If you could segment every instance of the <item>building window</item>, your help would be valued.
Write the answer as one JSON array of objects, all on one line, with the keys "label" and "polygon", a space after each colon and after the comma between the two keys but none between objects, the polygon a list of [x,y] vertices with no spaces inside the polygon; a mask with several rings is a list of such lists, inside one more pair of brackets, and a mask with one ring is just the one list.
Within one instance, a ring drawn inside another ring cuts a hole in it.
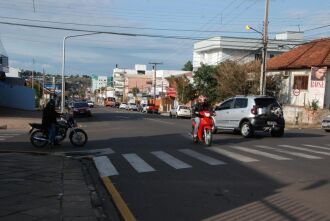
[{"label": "building window", "polygon": [[310,77],[306,76],[294,76],[294,80],[293,89],[306,90],[308,90],[308,78]]},{"label": "building window", "polygon": [[139,70],[138,69],[137,74],[145,75],[145,71],[143,70]]}]

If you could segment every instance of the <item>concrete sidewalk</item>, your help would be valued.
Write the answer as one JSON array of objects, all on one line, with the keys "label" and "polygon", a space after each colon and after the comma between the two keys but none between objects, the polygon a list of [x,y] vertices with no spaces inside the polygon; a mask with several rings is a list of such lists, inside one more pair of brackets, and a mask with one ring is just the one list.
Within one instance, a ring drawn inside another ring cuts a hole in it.
[{"label": "concrete sidewalk", "polygon": [[24,130],[26,130],[30,128],[29,123],[33,123],[33,122],[37,123],[41,123],[42,111],[29,111],[10,108],[4,107],[0,107],[0,129]]},{"label": "concrete sidewalk", "polygon": [[61,221],[70,220],[108,220],[104,214],[100,213],[100,209],[96,207],[93,201],[93,196],[95,192],[94,187],[86,183],[86,176],[83,171],[81,163],[76,160],[61,157],[34,155],[11,153],[0,153],[0,220],[4,221],[15,220],[22,220],[26,221],[39,220],[56,220]]}]

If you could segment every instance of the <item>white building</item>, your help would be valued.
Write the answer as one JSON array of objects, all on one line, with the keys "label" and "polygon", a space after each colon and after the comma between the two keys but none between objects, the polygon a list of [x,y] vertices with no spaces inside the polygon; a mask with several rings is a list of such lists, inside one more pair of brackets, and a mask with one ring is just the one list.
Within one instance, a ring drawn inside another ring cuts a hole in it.
[{"label": "white building", "polygon": [[20,70],[16,68],[11,67],[10,66],[7,74],[6,72],[6,77],[18,78],[20,77],[19,74]]},{"label": "white building", "polygon": [[108,77],[106,76],[99,76],[93,75],[92,78],[92,92],[95,92],[95,90],[105,87],[109,86],[108,85]]},{"label": "white building", "polygon": [[[196,71],[201,65],[201,63],[209,65],[216,65],[228,59],[232,60],[236,60],[243,63],[251,61],[258,59],[261,59],[261,50],[263,46],[261,38],[255,38],[227,37],[222,36],[218,37],[213,37],[206,40],[201,41],[194,43],[193,60],[193,66]],[[303,32],[284,32],[276,35],[275,39],[269,39],[268,45],[267,49],[268,49],[267,57],[270,58],[283,52],[288,51],[296,45],[302,42],[303,38]]]}]

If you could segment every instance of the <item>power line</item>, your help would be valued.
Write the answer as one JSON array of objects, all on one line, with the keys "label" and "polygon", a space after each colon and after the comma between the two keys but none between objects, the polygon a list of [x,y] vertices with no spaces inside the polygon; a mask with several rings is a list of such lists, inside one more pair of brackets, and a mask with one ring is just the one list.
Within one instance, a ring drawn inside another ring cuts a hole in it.
[{"label": "power line", "polygon": [[329,25],[325,25],[313,28],[311,28],[303,31],[306,32],[310,31],[324,28],[329,27],[330,27],[330,23]]}]

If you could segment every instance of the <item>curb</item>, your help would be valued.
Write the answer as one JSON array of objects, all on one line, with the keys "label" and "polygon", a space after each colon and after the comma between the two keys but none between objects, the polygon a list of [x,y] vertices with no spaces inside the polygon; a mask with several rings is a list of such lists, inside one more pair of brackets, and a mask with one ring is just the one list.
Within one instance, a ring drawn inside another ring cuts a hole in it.
[{"label": "curb", "polygon": [[6,124],[4,125],[0,125],[0,129],[7,129],[7,125]]}]

